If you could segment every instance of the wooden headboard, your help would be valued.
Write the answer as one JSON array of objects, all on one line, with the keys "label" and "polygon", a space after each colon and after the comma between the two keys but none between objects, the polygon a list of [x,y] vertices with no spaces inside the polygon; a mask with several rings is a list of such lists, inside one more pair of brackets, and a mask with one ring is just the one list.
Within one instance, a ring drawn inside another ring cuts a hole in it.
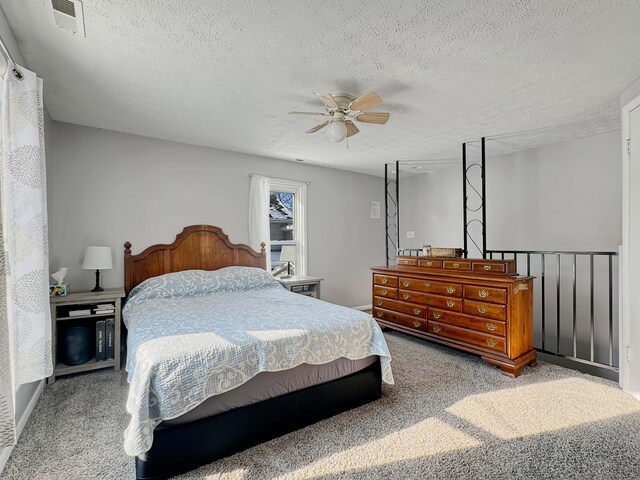
[{"label": "wooden headboard", "polygon": [[231,243],[227,235],[218,227],[206,225],[194,225],[186,227],[176,237],[175,241],[170,244],[158,244],[150,246],[137,255],[131,255],[131,242],[124,243],[124,286],[126,295],[137,285],[148,278],[169,273],[193,269],[208,270],[215,270],[229,266],[248,266],[266,269],[266,258],[265,243],[261,244],[261,253],[257,252],[247,245]]}]

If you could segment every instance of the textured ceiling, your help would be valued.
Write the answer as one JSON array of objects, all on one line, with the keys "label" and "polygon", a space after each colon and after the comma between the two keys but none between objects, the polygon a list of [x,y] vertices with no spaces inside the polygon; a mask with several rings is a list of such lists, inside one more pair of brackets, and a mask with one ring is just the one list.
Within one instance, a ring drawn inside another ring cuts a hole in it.
[{"label": "textured ceiling", "polygon": [[[45,79],[45,102],[55,120],[290,160],[299,158],[312,163],[381,175],[385,161],[459,158],[461,141],[516,131],[529,131],[517,148],[523,148],[618,129],[618,96],[640,73],[640,0],[532,0],[350,1],[280,0],[268,2],[232,0],[135,0],[84,0],[87,38],[74,36],[49,24],[46,0],[0,0],[30,67]],[[316,118],[288,116],[290,110],[322,110],[312,95],[313,90],[359,95],[373,89],[386,101],[378,110],[392,112],[387,126],[359,124],[361,132],[347,143],[330,143],[323,131],[312,135],[303,133],[318,122]]]}]

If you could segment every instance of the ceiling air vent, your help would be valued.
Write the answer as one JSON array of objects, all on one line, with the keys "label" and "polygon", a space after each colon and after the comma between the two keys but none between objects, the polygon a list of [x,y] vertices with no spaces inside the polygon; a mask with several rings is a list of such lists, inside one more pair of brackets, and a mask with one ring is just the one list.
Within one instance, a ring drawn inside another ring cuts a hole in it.
[{"label": "ceiling air vent", "polygon": [[53,24],[67,31],[85,36],[85,28],[84,23],[82,2],[79,0],[50,0],[50,16]]}]

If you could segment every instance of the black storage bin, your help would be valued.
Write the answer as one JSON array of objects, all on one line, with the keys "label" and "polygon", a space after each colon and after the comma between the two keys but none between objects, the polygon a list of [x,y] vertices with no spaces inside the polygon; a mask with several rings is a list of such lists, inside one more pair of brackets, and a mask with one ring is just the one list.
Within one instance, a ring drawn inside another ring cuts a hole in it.
[{"label": "black storage bin", "polygon": [[63,353],[63,361],[66,365],[71,366],[79,365],[88,362],[91,358],[91,347],[92,343],[91,332],[91,327],[87,325],[67,327],[64,332]]}]

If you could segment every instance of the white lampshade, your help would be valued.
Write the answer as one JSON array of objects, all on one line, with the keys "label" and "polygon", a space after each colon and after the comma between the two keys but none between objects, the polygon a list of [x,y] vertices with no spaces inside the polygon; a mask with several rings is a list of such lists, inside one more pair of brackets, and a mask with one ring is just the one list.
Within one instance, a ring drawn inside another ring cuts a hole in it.
[{"label": "white lampshade", "polygon": [[297,259],[296,245],[283,245],[281,252],[280,261],[285,262],[295,262]]},{"label": "white lampshade", "polygon": [[84,259],[82,269],[98,270],[104,270],[113,268],[111,251],[111,247],[97,246],[87,246]]},{"label": "white lampshade", "polygon": [[335,142],[340,142],[346,138],[347,134],[347,129],[346,124],[342,121],[332,121],[329,125],[327,129],[327,135],[329,139]]}]

